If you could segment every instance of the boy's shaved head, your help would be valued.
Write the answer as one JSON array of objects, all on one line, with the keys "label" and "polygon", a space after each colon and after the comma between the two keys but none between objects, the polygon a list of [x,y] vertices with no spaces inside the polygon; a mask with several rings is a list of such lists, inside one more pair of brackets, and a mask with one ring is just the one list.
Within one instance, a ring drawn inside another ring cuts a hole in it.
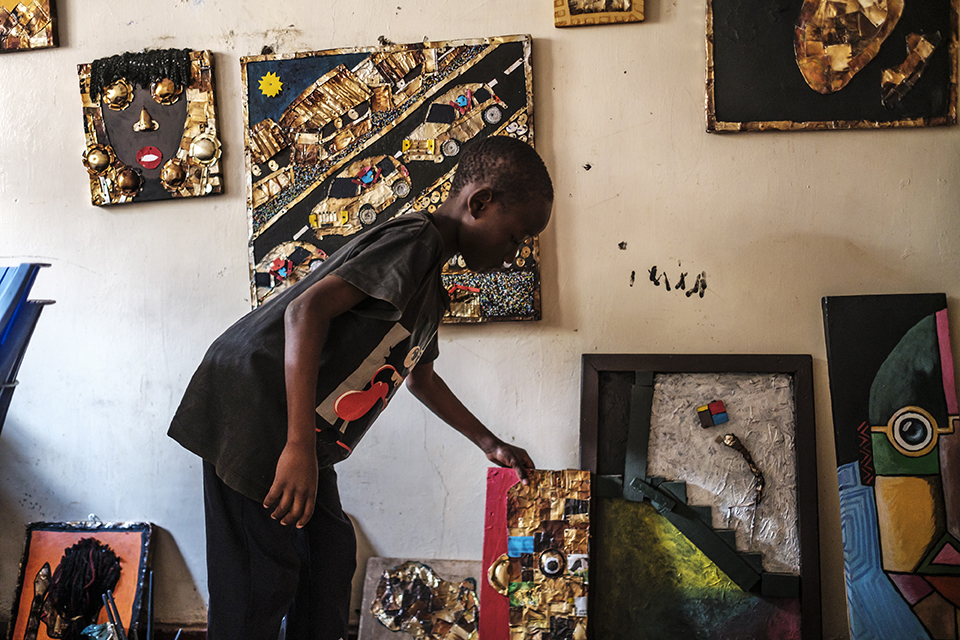
[{"label": "boy's shaved head", "polygon": [[467,185],[472,183],[485,184],[498,195],[511,202],[529,201],[533,198],[539,198],[546,202],[552,202],[554,195],[551,178],[541,158],[531,146],[520,140],[504,136],[490,136],[467,147],[460,160],[451,187],[450,196],[456,195]]}]

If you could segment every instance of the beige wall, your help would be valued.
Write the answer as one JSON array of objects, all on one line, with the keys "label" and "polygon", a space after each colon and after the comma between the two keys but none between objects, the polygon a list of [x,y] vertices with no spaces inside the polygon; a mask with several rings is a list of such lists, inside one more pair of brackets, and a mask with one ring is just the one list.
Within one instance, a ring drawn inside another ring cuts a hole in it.
[{"label": "beige wall", "polygon": [[[704,3],[649,0],[646,24],[554,30],[549,0],[404,0],[326,3],[231,0],[167,0],[124,2],[59,0],[61,49],[0,56],[0,261],[49,261],[34,294],[58,301],[42,315],[0,443],[0,617],[10,610],[24,521],[84,519],[91,512],[106,520],[148,520],[158,524],[156,617],[163,622],[203,620],[205,583],[199,462],[165,437],[165,429],[189,377],[210,340],[248,308],[239,58],[269,45],[279,52],[374,44],[380,35],[402,42],[523,33],[533,34],[537,140],[558,187],[554,218],[542,239],[544,320],[540,323],[443,327],[438,370],[492,429],[525,447],[546,469],[577,466],[580,355],[595,352],[812,353],[815,359],[820,477],[823,589],[826,638],[846,637],[837,487],[820,309],[821,295],[945,290],[959,337],[960,132],[956,129],[717,136],[703,133]],[[91,206],[80,156],[84,147],[75,64],[128,50],[173,46],[215,51],[227,194],[214,198],[98,209]],[[364,555],[469,559],[481,557],[485,459],[460,436],[440,424],[404,392],[340,472],[344,505],[356,522]],[[707,296],[687,298],[651,285],[646,271],[655,264],[675,281],[681,266],[692,275],[707,272]]]}]

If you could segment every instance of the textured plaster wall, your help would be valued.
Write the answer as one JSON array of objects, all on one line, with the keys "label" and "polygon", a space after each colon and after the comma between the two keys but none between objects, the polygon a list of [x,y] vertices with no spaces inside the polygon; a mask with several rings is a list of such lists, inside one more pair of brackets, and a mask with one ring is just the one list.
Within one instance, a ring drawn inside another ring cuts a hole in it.
[{"label": "textured plaster wall", "polygon": [[[533,34],[537,140],[558,187],[554,217],[542,240],[544,320],[540,323],[443,327],[438,369],[469,406],[499,434],[527,448],[545,469],[577,466],[580,354],[594,352],[812,353],[815,358],[826,638],[846,636],[836,476],[819,300],[822,295],[926,291],[947,292],[955,341],[960,340],[960,130],[950,129],[715,136],[703,133],[704,3],[648,0],[646,24],[554,30],[550,0],[416,0],[264,3],[245,0],[159,0],[152,2],[59,1],[61,49],[0,56],[0,261],[48,261],[34,295],[58,301],[44,312],[20,374],[21,382],[0,439],[0,617],[10,610],[25,521],[83,519],[91,512],[106,520],[148,520],[157,524],[157,619],[177,623],[200,622],[204,616],[205,580],[199,462],[165,437],[166,425],[207,343],[248,308],[239,56],[258,53],[265,44],[280,52],[373,44],[381,34],[397,42],[521,33]],[[83,147],[76,64],[127,50],[176,46],[215,51],[227,194],[220,197],[99,209],[92,207],[80,158]],[[364,555],[477,559],[481,556],[485,458],[462,437],[443,426],[403,392],[341,472],[343,502],[356,522]],[[708,289],[703,299],[653,286],[646,273],[655,264],[674,284],[681,271],[706,274]]]}]

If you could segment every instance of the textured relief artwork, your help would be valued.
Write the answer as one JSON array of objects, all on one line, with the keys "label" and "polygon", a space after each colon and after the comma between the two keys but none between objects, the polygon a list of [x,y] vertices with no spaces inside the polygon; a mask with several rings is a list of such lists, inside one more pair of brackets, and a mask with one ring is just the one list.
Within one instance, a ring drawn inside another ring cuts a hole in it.
[{"label": "textured relief artwork", "polygon": [[960,637],[960,423],[945,294],[906,294],[902,295],[826,297],[823,307],[837,456],[847,596],[851,637],[855,640],[872,638],[953,639]]},{"label": "textured relief artwork", "polygon": [[394,632],[401,631],[419,640],[477,640],[478,603],[476,593],[476,581],[471,578],[458,583],[444,579],[428,565],[414,561],[409,561],[382,572],[370,610],[382,626]]},{"label": "textured relief artwork", "polygon": [[212,52],[169,49],[117,55],[78,66],[86,147],[81,161],[89,175],[92,204],[106,205],[210,195],[222,192],[221,153],[215,105]]},{"label": "textured relief artwork", "polygon": [[581,466],[595,472],[590,595],[592,638],[618,637],[627,628],[633,638],[668,640],[742,638],[776,640],[820,637],[814,434],[812,420],[811,365],[810,356],[684,356],[603,355],[585,356],[581,436]]},{"label": "textured relief artwork", "polygon": [[[245,96],[245,135],[252,237],[250,243],[253,300],[256,305],[300,279],[358,233],[409,211],[432,212],[446,199],[463,146],[491,135],[512,136],[533,144],[531,41],[526,35],[471,40],[363,47],[243,58],[241,62]],[[442,279],[452,301],[446,322],[482,322],[500,320],[535,320],[540,318],[539,242],[533,237],[520,249],[513,263],[491,272],[469,272],[458,255],[444,267]]]},{"label": "textured relief artwork", "polygon": [[555,27],[565,27],[610,24],[629,22],[638,22],[644,20],[644,11],[643,0],[554,0],[554,11]]},{"label": "textured relief artwork", "polygon": [[54,0],[0,0],[0,53],[54,47],[58,46]]},{"label": "textured relief artwork", "polygon": [[958,18],[953,0],[794,0],[774,4],[751,0],[709,0],[707,27],[707,131],[726,131],[906,127],[955,124],[956,116]]},{"label": "textured relief artwork", "polygon": [[529,485],[521,484],[512,469],[489,469],[488,473],[483,562],[486,579],[481,589],[482,612],[480,620],[480,637],[485,639],[585,640],[587,631],[587,611],[589,575],[591,482],[589,471],[529,471]]}]

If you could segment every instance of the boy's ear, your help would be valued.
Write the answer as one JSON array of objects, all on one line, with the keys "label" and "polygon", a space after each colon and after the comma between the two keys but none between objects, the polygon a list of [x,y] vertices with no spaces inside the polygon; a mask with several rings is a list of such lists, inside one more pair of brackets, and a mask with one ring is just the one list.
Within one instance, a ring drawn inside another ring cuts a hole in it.
[{"label": "boy's ear", "polygon": [[476,218],[483,214],[488,208],[493,199],[493,193],[491,189],[487,187],[482,187],[473,191],[468,197],[468,206],[472,217]]}]

